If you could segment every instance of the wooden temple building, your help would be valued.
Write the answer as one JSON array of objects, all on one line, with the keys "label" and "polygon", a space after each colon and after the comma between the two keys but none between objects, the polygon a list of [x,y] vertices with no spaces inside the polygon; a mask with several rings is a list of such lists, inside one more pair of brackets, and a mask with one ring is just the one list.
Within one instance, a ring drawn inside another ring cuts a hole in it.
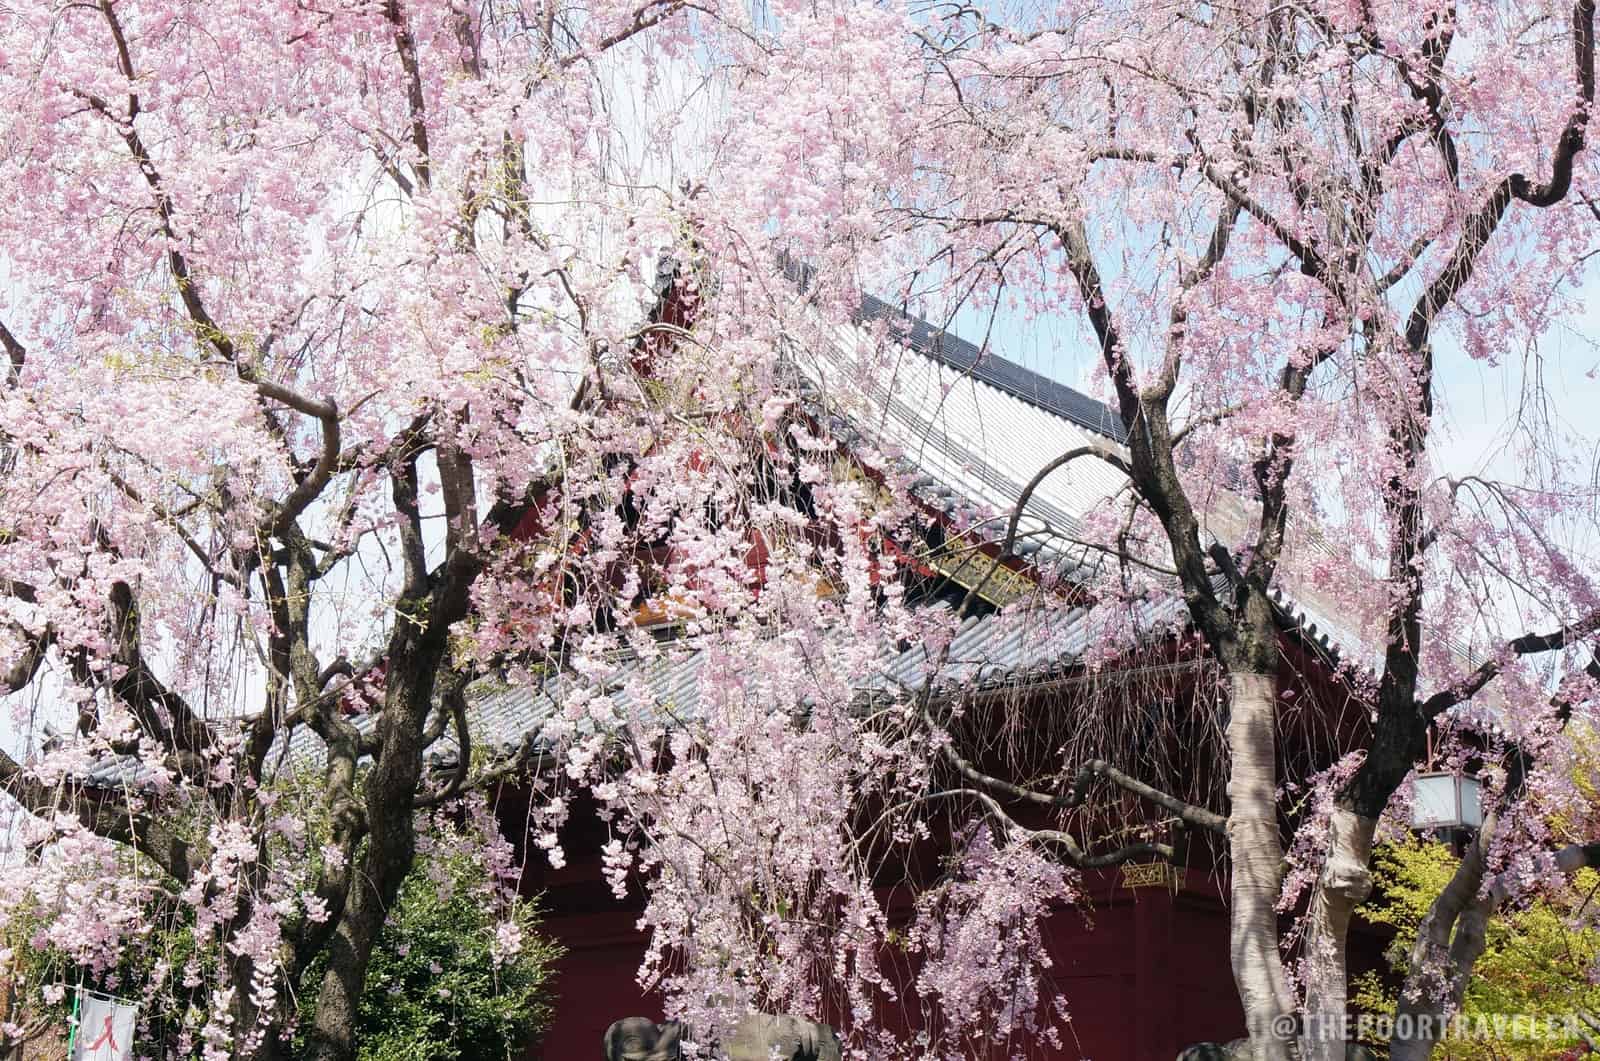
[{"label": "wooden temple building", "polygon": [[[962,626],[950,659],[960,670],[949,693],[1004,707],[970,713],[975,725],[1022,717],[1054,730],[1045,742],[1060,761],[1060,749],[1078,739],[1086,753],[1106,744],[1141,747],[1141,765],[1182,789],[1174,794],[1222,813],[1224,697],[1208,678],[1208,661],[1176,602],[1139,606],[1129,621],[1147,645],[1132,658],[1089,668],[1083,661],[1097,637],[1086,607],[1066,595],[1045,608],[1005,608],[1034,590],[1040,573],[1085,562],[1071,544],[1080,519],[1125,485],[1117,471],[1097,462],[1082,462],[1042,483],[1024,511],[1015,559],[982,587],[979,608]],[[1232,1040],[1245,1032],[1230,969],[1224,864],[1216,840],[1172,833],[1181,858],[1083,872],[1084,904],[1055,911],[1048,924],[1052,982],[1072,1014],[1064,1048],[1021,1042],[1003,1056],[1104,1061],[1171,1061],[1189,1043]],[[887,321],[899,349],[892,373],[847,404],[896,445],[918,474],[913,489],[937,545],[945,516],[964,504],[1007,514],[1040,465],[1084,443],[1123,446],[1125,428],[1103,403],[867,298],[852,335],[840,343],[881,341]],[[544,896],[545,930],[562,945],[555,1024],[526,1052],[527,1061],[593,1061],[607,1025],[623,1015],[662,1017],[662,1000],[635,982],[646,944],[637,926],[644,896],[615,899],[600,870],[604,828],[580,801],[562,837],[568,864],[553,870],[535,850],[525,859],[527,892]],[[1280,599],[1285,677],[1281,777],[1306,777],[1366,737],[1369,711],[1345,680],[1341,656],[1358,643],[1329,601],[1300,595]],[[500,691],[473,704],[475,739],[481,746],[515,742],[535,726],[561,692],[552,687]],[[917,592],[928,607],[949,607],[993,565],[941,560],[935,548]],[[693,657],[646,675],[651,686],[682,708],[695,696]],[[526,798],[510,788],[501,794],[501,816],[512,836],[526,835]],[[1378,967],[1382,940],[1358,927],[1350,949],[1356,966]],[[1210,510],[1219,541],[1239,533],[1241,506],[1221,504]],[[831,413],[833,437],[852,438],[852,424]],[[884,672],[913,669],[890,657]]]}]

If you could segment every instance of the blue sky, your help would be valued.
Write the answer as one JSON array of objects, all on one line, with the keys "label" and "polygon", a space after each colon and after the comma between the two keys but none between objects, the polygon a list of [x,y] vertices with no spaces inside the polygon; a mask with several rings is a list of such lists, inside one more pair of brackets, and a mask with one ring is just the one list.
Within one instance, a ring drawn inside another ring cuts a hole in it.
[{"label": "blue sky", "polygon": [[[1441,404],[1436,455],[1446,475],[1481,474],[1514,480],[1519,476],[1516,462],[1505,450],[1505,442],[1517,416],[1519,400],[1530,380],[1542,379],[1551,417],[1568,431],[1600,443],[1600,267],[1591,262],[1578,292],[1581,311],[1547,330],[1524,350],[1509,350],[1497,365],[1472,360],[1445,330],[1437,343],[1438,393]],[[1031,321],[1003,308],[990,319],[990,305],[964,306],[951,322],[950,331],[978,344],[989,330],[989,348],[998,355],[1081,391],[1104,398],[1098,351],[1083,320],[1037,318]]]}]

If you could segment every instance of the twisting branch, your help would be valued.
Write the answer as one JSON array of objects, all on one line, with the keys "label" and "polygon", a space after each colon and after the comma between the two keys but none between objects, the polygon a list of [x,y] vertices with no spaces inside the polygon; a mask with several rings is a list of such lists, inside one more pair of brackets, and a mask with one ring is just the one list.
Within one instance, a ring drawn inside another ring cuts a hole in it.
[{"label": "twisting branch", "polygon": [[1098,444],[1089,444],[1072,449],[1049,462],[1037,472],[1021,491],[1008,521],[1006,533],[989,569],[981,580],[969,589],[957,611],[958,616],[964,617],[988,583],[1011,554],[1016,541],[1020,520],[1031,497],[1049,475],[1075,460],[1087,457],[1097,458],[1131,477],[1131,470],[1125,459],[1109,447]]},{"label": "twisting branch", "polygon": [[318,420],[322,437],[321,451],[314,466],[277,508],[267,528],[268,535],[281,535],[324,490],[339,465],[341,453],[341,424],[337,405],[331,398],[320,401],[308,399],[287,387],[268,381],[261,381],[256,384],[258,393]]},{"label": "twisting branch", "polygon": [[1186,298],[1209,277],[1226,254],[1243,207],[1238,201],[1230,198],[1220,210],[1205,252],[1197,262],[1182,274],[1170,311],[1166,353],[1157,387],[1161,393],[1170,394],[1176,385],[1181,366],[1189,313]]},{"label": "twisting branch", "polygon": [[1176,856],[1171,845],[1155,842],[1142,842],[1126,845],[1109,851],[1089,854],[1071,834],[1060,830],[1041,830],[1025,827],[1008,814],[998,801],[986,793],[976,789],[956,789],[942,794],[949,795],[967,795],[978,801],[1007,834],[1013,834],[1030,843],[1037,843],[1059,848],[1065,861],[1078,868],[1085,869],[1106,868],[1119,865],[1137,858],[1157,858],[1170,861]]},{"label": "twisting branch", "polygon": [[464,689],[466,683],[464,677],[457,677],[443,694],[442,703],[453,723],[458,746],[457,762],[451,776],[441,788],[435,792],[419,795],[415,803],[416,808],[424,809],[445,803],[461,794],[467,782],[470,768],[472,750]]},{"label": "twisting branch", "polygon": [[1571,24],[1574,71],[1580,95],[1557,141],[1550,180],[1542,184],[1534,184],[1521,174],[1510,177],[1513,192],[1518,199],[1538,207],[1548,207],[1561,202],[1570,190],[1576,157],[1585,147],[1588,121],[1595,99],[1595,39],[1594,34],[1595,0],[1577,0],[1572,9]]},{"label": "twisting branch", "polygon": [[1186,824],[1221,834],[1226,832],[1226,817],[1183,801],[1119,770],[1103,760],[1088,760],[1079,766],[1071,789],[1066,793],[1045,793],[1014,784],[981,771],[957,753],[949,743],[942,744],[943,753],[959,773],[975,784],[1017,800],[1066,810],[1083,806],[1095,779],[1101,779],[1170,811]]}]

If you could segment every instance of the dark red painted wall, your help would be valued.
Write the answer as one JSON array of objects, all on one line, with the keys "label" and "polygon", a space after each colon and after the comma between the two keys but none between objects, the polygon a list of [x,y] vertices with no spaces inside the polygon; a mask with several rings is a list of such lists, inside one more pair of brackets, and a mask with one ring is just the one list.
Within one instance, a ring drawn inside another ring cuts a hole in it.
[{"label": "dark red painted wall", "polygon": [[534,1046],[526,1056],[531,1061],[595,1061],[601,1057],[601,1040],[607,1025],[620,1017],[638,1015],[660,1020],[663,1016],[660,998],[643,994],[634,978],[645,954],[644,936],[634,928],[638,913],[620,910],[616,912],[547,917],[545,930],[565,947],[567,953],[558,965],[556,1020],[542,1042]]},{"label": "dark red painted wall", "polygon": [[[1171,1061],[1184,1045],[1205,1039],[1228,1040],[1241,1034],[1243,1023],[1227,963],[1226,916],[1208,881],[1192,870],[1190,882],[1176,896],[1163,888],[1126,889],[1115,876],[1098,882],[1092,907],[1060,910],[1049,921],[1049,946],[1054,965],[1049,974],[1073,1015],[1061,1050],[1040,1043],[1016,1044],[1029,1061]],[[564,913],[553,901],[545,926],[568,950],[559,967],[557,1018],[543,1041],[528,1052],[529,1061],[595,1061],[599,1056],[604,1029],[614,1020],[630,1014],[661,1018],[661,999],[643,994],[634,978],[644,953],[644,937],[634,929],[638,912],[614,901],[606,911],[593,894],[582,896],[583,912]],[[552,891],[552,896],[578,899],[575,881]]]},{"label": "dark red painted wall", "polygon": [[[1214,877],[1203,869],[1189,868],[1181,889],[1125,888],[1118,873],[1085,876],[1086,908],[1059,910],[1049,921],[1051,974],[1073,1017],[1060,1050],[1041,1043],[1019,1044],[1018,1053],[1029,1061],[1172,1061],[1183,1046],[1202,1041],[1228,1041],[1243,1034],[1243,1018],[1229,968],[1227,912]],[[527,1061],[595,1061],[605,1027],[622,1016],[662,1017],[661,999],[641,991],[635,979],[644,953],[644,936],[635,929],[643,896],[617,901],[602,880],[597,853],[607,834],[581,797],[562,836],[572,865],[559,871],[538,868],[543,861],[537,854],[528,860],[524,888],[545,895],[546,930],[568,949],[559,967],[557,1018],[542,1042],[530,1048]],[[1307,761],[1283,769],[1298,776],[1326,764],[1338,748],[1362,744],[1367,713],[1303,651],[1286,640],[1295,709],[1286,711],[1281,745]],[[1349,942],[1352,973],[1381,967],[1384,938],[1357,925]],[[514,842],[526,801],[513,796],[499,810]],[[1204,849],[1190,855],[1199,862],[1210,860]]]}]

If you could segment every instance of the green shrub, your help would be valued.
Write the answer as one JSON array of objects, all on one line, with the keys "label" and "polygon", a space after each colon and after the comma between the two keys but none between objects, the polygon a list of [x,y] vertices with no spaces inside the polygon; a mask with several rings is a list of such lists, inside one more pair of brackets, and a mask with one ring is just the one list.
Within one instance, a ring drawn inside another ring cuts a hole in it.
[{"label": "green shrub", "polygon": [[[1600,1014],[1600,986],[1590,982],[1588,973],[1600,956],[1600,934],[1580,915],[1600,884],[1600,875],[1586,868],[1574,876],[1566,893],[1535,899],[1490,920],[1485,947],[1463,1001],[1462,1015],[1470,1028],[1480,1016],[1489,1028],[1496,1017],[1519,1014],[1561,1025],[1571,1015]],[[1420,840],[1378,845],[1373,862],[1375,886],[1372,900],[1359,911],[1366,920],[1393,928],[1395,935],[1386,956],[1397,977],[1403,975],[1419,924],[1456,869],[1458,858],[1443,844]],[[1561,1047],[1579,1046],[1579,1040],[1558,1043],[1542,1040],[1515,1042],[1490,1038],[1446,1039],[1439,1052],[1440,1057],[1489,1061],[1533,1061],[1558,1055]],[[1393,1015],[1396,1000],[1393,986],[1370,974],[1353,984],[1352,999],[1357,1008],[1375,1016]]]},{"label": "green shrub", "polygon": [[[551,1015],[552,966],[560,949],[536,933],[537,913],[534,902],[517,899],[503,918],[494,917],[490,883],[478,866],[462,856],[437,855],[421,859],[402,887],[396,906],[373,954],[358,1019],[360,1061],[441,1061],[519,1057],[530,1038],[547,1024]],[[496,961],[496,934],[520,936],[520,949]]]}]

